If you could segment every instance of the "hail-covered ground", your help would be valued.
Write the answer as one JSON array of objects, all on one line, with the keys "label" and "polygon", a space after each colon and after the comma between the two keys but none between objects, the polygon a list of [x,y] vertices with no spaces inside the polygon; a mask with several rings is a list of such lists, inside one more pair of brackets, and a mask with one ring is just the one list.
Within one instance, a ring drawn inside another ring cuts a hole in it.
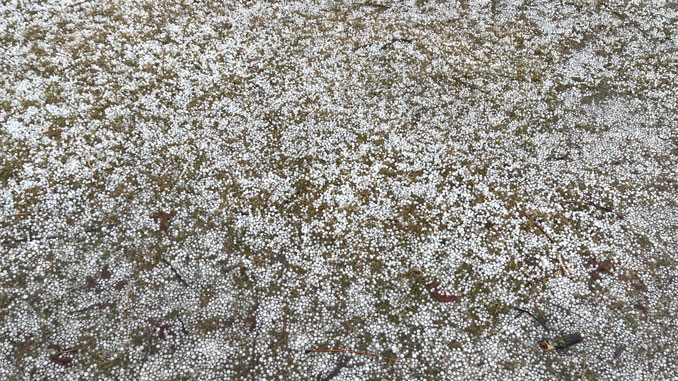
[{"label": "hail-covered ground", "polygon": [[[0,16],[0,379],[386,380],[667,379],[678,375],[678,278],[676,250],[678,246],[678,6],[676,2],[579,1],[235,2],[189,1],[15,1],[2,2]],[[582,342],[561,350],[545,351],[538,342],[576,333],[586,334]]]}]

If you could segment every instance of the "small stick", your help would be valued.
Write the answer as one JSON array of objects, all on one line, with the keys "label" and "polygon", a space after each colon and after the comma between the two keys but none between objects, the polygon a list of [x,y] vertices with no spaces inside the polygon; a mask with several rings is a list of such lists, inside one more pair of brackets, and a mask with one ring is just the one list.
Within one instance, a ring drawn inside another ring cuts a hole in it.
[{"label": "small stick", "polygon": [[[256,381],[256,365],[257,361],[256,350],[256,346],[258,338],[258,329],[256,329],[256,326],[253,326],[255,330],[253,339],[252,344],[252,354],[251,365],[252,377],[252,381]],[[258,296],[255,296],[256,300],[254,311],[252,315],[256,317],[257,312],[259,305],[259,300]]]},{"label": "small stick", "polygon": [[580,314],[575,312],[570,309],[553,302],[547,299],[542,299],[539,300],[542,301],[559,308],[564,311],[577,316],[587,321],[591,321],[589,319]]},{"label": "small stick", "polygon": [[161,259],[162,262],[168,265],[179,280],[185,287],[190,287],[188,283],[184,280],[174,266],[168,261],[164,259]]},{"label": "small stick", "polygon": [[101,205],[94,195],[92,195],[92,199],[99,210],[109,222],[110,223],[113,225],[117,225],[117,221],[112,218],[105,212],[104,211]]},{"label": "small stick", "polygon": [[[347,367],[348,364],[351,359],[351,358],[343,356],[346,354],[342,354],[342,355],[335,367],[326,377],[321,380],[324,381],[330,381],[339,375],[339,374],[343,368]],[[320,379],[320,374],[318,378]]]},{"label": "small stick", "polygon": [[551,243],[555,243],[555,240],[542,228],[540,224],[535,221],[528,213],[524,213],[527,218],[547,237]]},{"label": "small stick", "polygon": [[187,335],[187,332],[183,321],[180,316],[177,316],[177,318],[180,322],[181,323],[182,331],[184,335]]},{"label": "small stick", "polygon": [[76,351],[81,348],[79,347],[71,347],[73,348],[68,348],[60,351],[55,354],[54,356],[58,356],[57,357],[63,354],[75,351]]},{"label": "small stick", "polygon": [[383,45],[382,44],[381,50],[385,50],[386,49],[392,45],[397,42],[410,43],[414,40],[407,38],[393,38],[391,41]]},{"label": "small stick", "polygon": [[313,350],[306,350],[305,352],[306,354],[311,353],[320,353],[324,352],[329,353],[349,353],[368,356],[375,357],[387,360],[395,363],[400,362],[396,359],[371,353],[340,349],[315,349]]},{"label": "small stick", "polygon": [[284,311],[283,322],[283,334],[284,346],[288,356],[288,362],[291,364],[293,361],[289,347],[288,340],[288,335],[286,330],[287,310]]},{"label": "small stick", "polygon": [[97,174],[96,171],[88,159],[86,157],[84,158],[87,166],[88,166],[92,173],[92,178],[95,179],[97,178]]},{"label": "small stick", "polygon": [[[101,205],[94,194],[93,192],[91,196],[92,201],[94,202],[97,208],[112,225],[117,225],[117,221],[110,217],[103,209]],[[90,183],[89,185],[90,189],[94,192],[94,188]]]},{"label": "small stick", "polygon": [[595,208],[606,212],[615,214],[617,217],[621,219],[622,217],[619,213],[615,212],[612,208],[588,201],[583,202],[577,201],[565,200],[560,202],[567,204],[574,204],[581,205],[590,206]]},{"label": "small stick", "polygon": [[526,310],[519,308],[515,307],[511,307],[515,310],[519,312],[519,313],[515,318],[521,317],[522,313],[526,313],[527,314],[540,324],[542,327],[548,331],[550,331],[550,329],[543,320],[544,319],[539,319],[530,312]]}]

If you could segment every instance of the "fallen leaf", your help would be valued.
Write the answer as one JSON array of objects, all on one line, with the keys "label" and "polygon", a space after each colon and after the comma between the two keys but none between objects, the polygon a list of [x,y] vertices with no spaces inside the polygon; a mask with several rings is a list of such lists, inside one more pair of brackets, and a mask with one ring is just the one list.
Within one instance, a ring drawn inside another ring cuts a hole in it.
[{"label": "fallen leaf", "polygon": [[256,317],[253,315],[251,315],[246,318],[245,318],[244,322],[247,324],[249,324],[249,328],[250,332],[254,331],[254,330],[256,327]]},{"label": "fallen leaf", "polygon": [[270,263],[272,264],[279,263],[283,265],[285,267],[289,266],[289,263],[284,253],[280,252],[278,253],[272,257]]},{"label": "fallen leaf", "polygon": [[116,291],[120,291],[126,286],[127,282],[125,281],[121,281],[117,283],[116,284],[114,287]]},{"label": "fallen leaf", "polygon": [[49,129],[51,130],[44,131],[43,134],[51,138],[51,137],[55,137],[59,138],[61,136],[62,130],[63,129]]},{"label": "fallen leaf", "polygon": [[163,211],[158,211],[154,213],[151,217],[156,220],[159,220],[159,229],[162,231],[167,231],[169,222],[170,219],[177,213],[176,210],[172,210],[169,214]]},{"label": "fallen leaf", "polygon": [[634,306],[634,308],[644,313],[648,312],[647,311],[646,307],[639,303],[636,303]]},{"label": "fallen leaf", "polygon": [[86,279],[87,284],[89,288],[93,288],[97,286],[95,279],[91,276],[87,276]]},{"label": "fallen leaf", "polygon": [[639,283],[633,283],[632,286],[636,289],[642,292],[648,292],[648,289],[646,285],[642,282],[637,282]]},{"label": "fallen leaf", "polygon": [[617,347],[614,353],[614,359],[616,359],[620,357],[623,352],[626,348],[624,345],[621,345]]},{"label": "fallen leaf", "polygon": [[599,261],[597,269],[595,271],[599,272],[610,273],[613,266],[611,261],[609,260],[605,260],[600,262]]},{"label": "fallen leaf", "polygon": [[71,363],[73,359],[74,358],[68,357],[62,357],[57,355],[53,355],[49,357],[52,361],[60,365],[65,366],[69,366]]},{"label": "fallen leaf", "polygon": [[442,302],[452,302],[456,301],[459,297],[452,295],[448,295],[442,294],[438,291],[439,283],[437,282],[432,282],[427,285],[427,287],[431,293],[431,295],[439,301]]},{"label": "fallen leaf", "polygon": [[104,279],[109,279],[111,275],[108,264],[106,264],[101,271],[101,278]]}]

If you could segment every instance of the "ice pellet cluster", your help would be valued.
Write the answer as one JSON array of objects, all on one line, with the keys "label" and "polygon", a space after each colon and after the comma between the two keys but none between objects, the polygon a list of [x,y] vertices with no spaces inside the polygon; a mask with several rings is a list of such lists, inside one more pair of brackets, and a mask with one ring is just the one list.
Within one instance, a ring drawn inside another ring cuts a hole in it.
[{"label": "ice pellet cluster", "polygon": [[[0,380],[96,380],[512,380],[579,379],[630,380],[672,379],[677,373],[678,258],[678,4],[674,1],[216,1],[182,0],[152,1],[13,1],[0,4]],[[562,350],[544,351],[538,341],[576,333],[585,334],[582,342]]]}]

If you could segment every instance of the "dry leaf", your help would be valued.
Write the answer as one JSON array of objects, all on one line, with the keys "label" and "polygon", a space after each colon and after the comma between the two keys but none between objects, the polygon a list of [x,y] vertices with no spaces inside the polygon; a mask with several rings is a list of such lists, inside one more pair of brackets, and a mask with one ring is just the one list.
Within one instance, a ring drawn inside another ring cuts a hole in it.
[{"label": "dry leaf", "polygon": [[256,318],[254,315],[250,315],[243,321],[247,324],[249,324],[249,328],[250,332],[254,331],[254,330],[256,327]]},{"label": "dry leaf", "polygon": [[636,303],[634,306],[634,308],[644,313],[648,312],[647,311],[646,307],[639,303]]},{"label": "dry leaf", "polygon": [[648,292],[648,289],[646,285],[642,282],[637,282],[639,283],[633,283],[632,286],[636,289],[642,292]]},{"label": "dry leaf", "polygon": [[125,281],[119,281],[114,287],[116,291],[120,291],[126,286],[127,282]]},{"label": "dry leaf", "polygon": [[43,134],[50,138],[53,137],[57,137],[57,138],[61,137],[62,129],[49,129],[51,130],[44,131]]},{"label": "dry leaf", "polygon": [[86,279],[87,284],[89,288],[93,288],[97,286],[95,279],[91,276],[87,276]]},{"label": "dry leaf", "polygon": [[104,279],[109,279],[111,275],[108,264],[106,264],[101,271],[101,278]]},{"label": "dry leaf", "polygon": [[438,291],[439,283],[437,282],[432,282],[427,285],[427,287],[431,293],[431,295],[439,301],[442,302],[452,302],[456,301],[459,297],[452,295],[448,295],[442,294]]},{"label": "dry leaf", "polygon": [[611,261],[609,260],[605,260],[600,262],[599,261],[597,269],[595,271],[599,272],[610,273],[613,266]]},{"label": "dry leaf", "polygon": [[617,347],[614,354],[614,359],[616,359],[620,357],[623,352],[626,348],[624,345],[621,345]]},{"label": "dry leaf", "polygon": [[74,358],[68,357],[62,357],[57,355],[53,355],[49,357],[52,361],[60,365],[65,366],[69,366],[71,363],[73,359]]},{"label": "dry leaf", "polygon": [[598,280],[602,279],[602,278],[597,271],[593,270],[595,271],[591,271],[590,274],[593,279]]},{"label": "dry leaf", "polygon": [[167,231],[168,227],[169,220],[177,213],[176,210],[172,210],[169,214],[163,211],[158,211],[154,213],[151,217],[156,220],[159,220],[159,229],[163,231]]}]

